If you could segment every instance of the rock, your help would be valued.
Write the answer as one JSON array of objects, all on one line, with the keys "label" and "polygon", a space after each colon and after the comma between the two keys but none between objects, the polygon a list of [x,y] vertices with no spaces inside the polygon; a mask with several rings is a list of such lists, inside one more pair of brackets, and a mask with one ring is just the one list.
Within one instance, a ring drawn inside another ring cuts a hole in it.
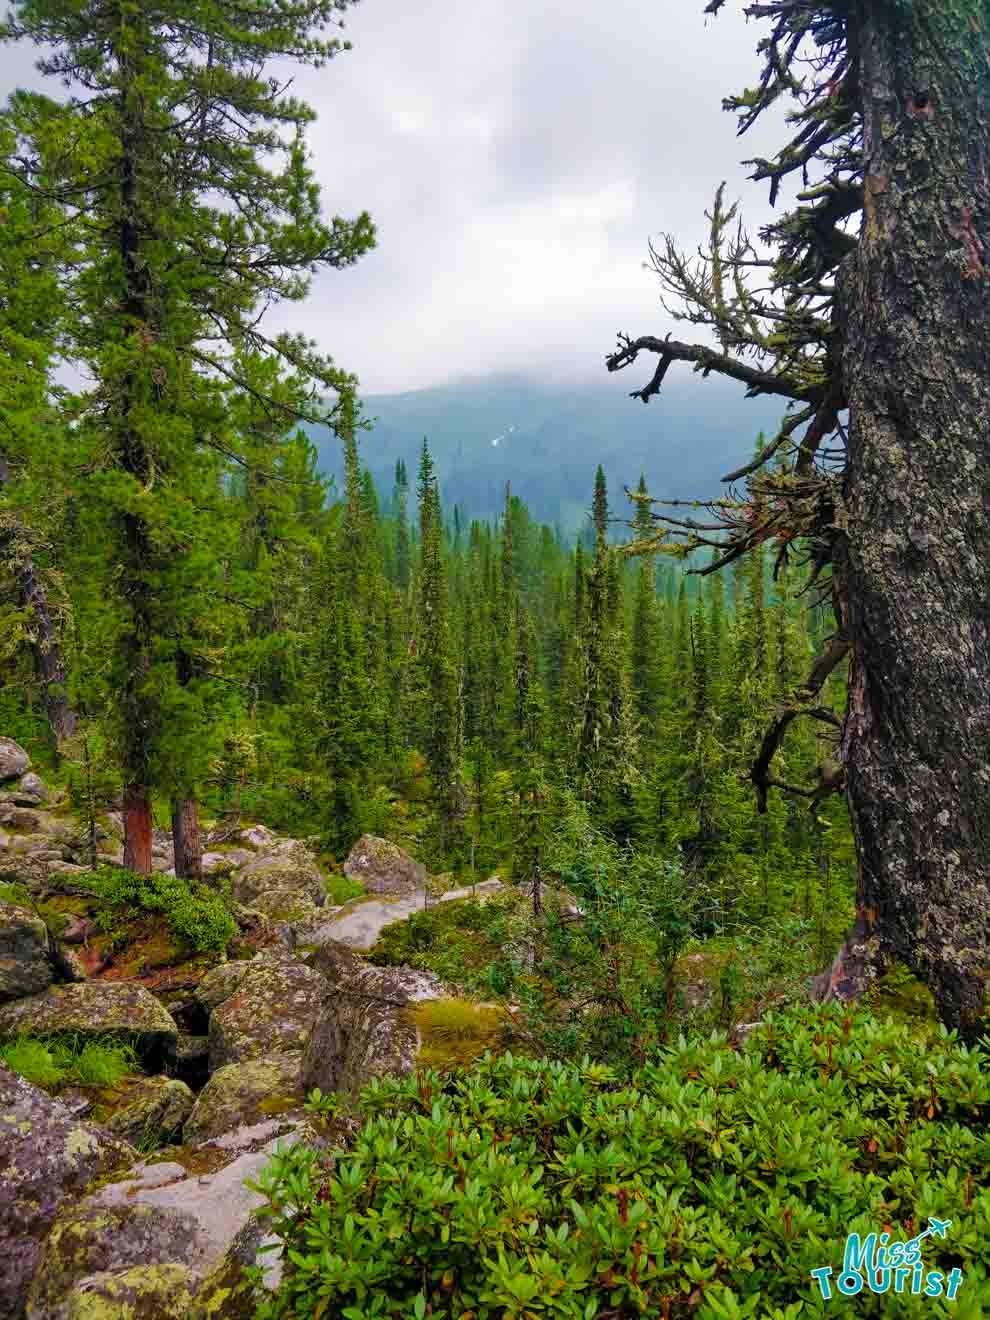
[{"label": "rock", "polygon": [[105,1124],[109,1131],[139,1148],[147,1148],[150,1141],[157,1145],[179,1142],[182,1129],[194,1106],[195,1098],[191,1090],[184,1082],[163,1076],[142,1079],[127,1093],[123,1102]]},{"label": "rock", "polygon": [[42,1244],[61,1203],[75,1201],[93,1179],[134,1163],[138,1155],[131,1147],[100,1128],[78,1121],[72,1111],[0,1064],[0,1320],[17,1320],[24,1315],[26,1289],[36,1270]]},{"label": "rock", "polygon": [[9,793],[9,800],[15,805],[31,807],[40,805],[48,799],[48,790],[42,779],[36,773],[30,772],[21,777],[15,786]]},{"label": "rock", "polygon": [[[166,1263],[187,1266],[202,1265],[203,1250],[196,1234],[196,1219],[187,1212],[138,1204],[122,1205],[102,1199],[99,1193],[60,1214],[42,1251],[27,1300],[29,1320],[70,1320],[67,1300],[89,1277]],[[128,1183],[112,1185],[127,1188]]]},{"label": "rock", "polygon": [[[156,1320],[179,1312],[149,1309],[153,1301],[163,1297],[162,1276],[171,1280],[190,1320],[254,1320],[253,1288],[243,1276],[245,1266],[262,1265],[270,1288],[277,1285],[281,1269],[272,1252],[259,1255],[259,1248],[271,1239],[267,1219],[254,1213],[266,1202],[244,1184],[257,1179],[278,1144],[319,1143],[319,1136],[305,1124],[271,1120],[232,1132],[183,1156],[194,1172],[177,1162],[137,1165],[126,1178],[103,1187],[60,1217],[31,1293],[31,1320]],[[113,1286],[134,1289],[135,1303],[121,1290],[120,1302],[135,1309],[76,1311],[64,1308],[89,1292],[116,1300]],[[148,1296],[149,1310],[136,1308]]]},{"label": "rock", "polygon": [[205,1063],[209,1054],[209,1041],[207,1036],[201,1036],[180,1032],[175,1046],[174,1055],[177,1066],[185,1068],[201,1062]]},{"label": "rock", "polygon": [[323,981],[319,974],[294,959],[262,957],[251,961],[233,993],[214,1008],[209,1021],[210,1072],[229,1064],[276,1053],[304,1048],[322,995]]},{"label": "rock", "polygon": [[46,887],[48,872],[48,864],[35,857],[8,850],[0,853],[0,883],[20,883],[34,893],[40,892]]},{"label": "rock", "polygon": [[228,873],[250,862],[253,858],[254,854],[244,849],[237,849],[227,852],[204,852],[201,861],[203,875],[211,875]]},{"label": "rock", "polygon": [[296,923],[314,922],[319,919],[321,910],[311,899],[291,886],[278,885],[256,895],[252,900],[252,909],[272,919]]},{"label": "rock", "polygon": [[61,1032],[110,1037],[132,1044],[147,1064],[155,1065],[175,1045],[177,1025],[159,1001],[146,989],[132,982],[91,981],[51,988],[44,992],[0,1006],[0,1040],[9,1040],[21,1035],[47,1035]]},{"label": "rock", "polygon": [[328,906],[311,916],[293,920],[289,923],[291,927],[294,947],[303,946],[319,946],[334,938],[336,933],[334,918],[343,910],[342,906]]},{"label": "rock", "polygon": [[184,1320],[190,1310],[199,1278],[185,1266],[171,1263],[138,1266],[116,1273],[101,1273],[84,1277],[68,1294],[60,1312],[65,1320]]},{"label": "rock", "polygon": [[233,995],[251,967],[254,959],[245,959],[218,964],[203,976],[193,992],[194,999],[209,1013]]},{"label": "rock", "polygon": [[364,835],[354,845],[343,867],[345,876],[363,883],[369,892],[381,894],[402,894],[425,889],[428,878],[427,869],[390,841],[371,835]]},{"label": "rock", "polygon": [[0,737],[0,782],[13,779],[18,779],[29,771],[31,762],[27,752],[17,743],[10,738]]},{"label": "rock", "polygon": [[268,892],[278,890],[293,894],[299,900],[307,899],[318,907],[324,905],[326,897],[322,877],[315,859],[308,849],[297,842],[290,846],[257,858],[235,872],[232,879],[232,895],[235,901],[257,909],[259,899]]},{"label": "rock", "polygon": [[301,1110],[303,1096],[300,1090],[300,1052],[292,1051],[230,1064],[216,1071],[198,1096],[184,1130],[187,1143],[200,1143],[246,1125],[253,1124],[273,1115]]},{"label": "rock", "polygon": [[254,825],[241,830],[236,837],[244,844],[257,851],[264,850],[269,850],[276,846],[279,840],[277,835],[265,826],[259,825]]},{"label": "rock", "polygon": [[406,1010],[410,1004],[446,996],[442,983],[431,974],[402,967],[375,967],[363,962],[345,947],[326,945],[318,951],[313,966],[330,984],[325,992],[303,1057],[302,1082],[304,1092],[318,1086],[322,1091],[356,1093],[374,1077],[388,1074],[402,1076],[414,1071],[419,1038],[417,1029]]},{"label": "rock", "polygon": [[54,975],[48,951],[48,933],[43,919],[29,909],[0,900],[0,1003],[37,994],[51,985]]}]

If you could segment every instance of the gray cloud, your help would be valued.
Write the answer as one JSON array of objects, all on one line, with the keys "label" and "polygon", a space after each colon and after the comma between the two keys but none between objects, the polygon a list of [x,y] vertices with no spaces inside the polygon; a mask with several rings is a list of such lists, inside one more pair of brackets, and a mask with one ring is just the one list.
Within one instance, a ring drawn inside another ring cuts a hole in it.
[{"label": "gray cloud", "polygon": [[[706,25],[699,0],[473,0],[363,0],[346,17],[353,48],[322,70],[298,70],[293,89],[320,114],[309,135],[313,161],[328,211],[346,215],[368,208],[379,228],[379,248],[349,271],[321,273],[306,304],[273,309],[268,326],[306,331],[371,393],[416,388],[468,373],[525,369],[556,378],[599,379],[617,330],[663,333],[671,327],[658,305],[655,279],[643,269],[648,237],[666,229],[692,248],[704,234],[703,212],[723,177],[754,231],[767,218],[766,191],[747,182],[739,158],[770,152],[775,140],[772,125],[739,140],[720,98],[756,80],[758,27],[745,21],[738,0]],[[39,81],[27,71],[26,51],[3,51],[9,84]]]},{"label": "gray cloud", "polygon": [[618,330],[661,332],[671,328],[658,306],[655,281],[643,268],[648,236],[667,229],[692,247],[703,234],[703,211],[723,177],[755,229],[767,217],[766,192],[747,182],[739,159],[771,150],[772,128],[738,141],[720,98],[755,80],[758,30],[735,11],[705,25],[701,0],[615,0],[607,7],[590,0],[431,1],[413,8],[397,0],[364,0],[348,21],[355,48],[318,75],[307,72],[296,84],[321,115],[312,137],[314,163],[330,208],[346,213],[367,206],[379,226],[380,248],[350,272],[321,275],[308,304],[278,312],[283,323],[305,328],[372,392],[407,389],[489,369],[530,369],[556,377],[595,378]]}]

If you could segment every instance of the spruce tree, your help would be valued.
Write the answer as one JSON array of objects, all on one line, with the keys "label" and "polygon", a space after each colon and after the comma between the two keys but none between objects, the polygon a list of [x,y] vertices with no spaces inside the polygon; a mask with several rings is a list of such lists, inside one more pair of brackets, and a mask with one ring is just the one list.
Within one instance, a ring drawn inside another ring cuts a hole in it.
[{"label": "spruce tree", "polygon": [[[195,761],[195,744],[175,745],[200,685],[177,679],[176,647],[159,643],[182,632],[183,601],[214,573],[207,554],[190,548],[187,502],[213,475],[213,456],[229,453],[222,396],[230,382],[244,383],[225,346],[279,357],[325,392],[351,390],[352,382],[299,335],[266,336],[258,327],[258,307],[274,299],[300,299],[316,267],[349,265],[374,242],[368,217],[322,222],[318,190],[306,162],[304,132],[314,114],[277,80],[260,77],[265,61],[281,57],[320,67],[342,47],[322,35],[343,7],[337,0],[312,0],[288,9],[248,9],[227,1],[154,10],[117,3],[19,0],[0,30],[2,39],[32,41],[49,49],[38,68],[78,89],[63,102],[32,93],[17,93],[19,145],[8,165],[40,196],[70,203],[80,254],[66,270],[76,314],[65,351],[99,383],[81,402],[80,421],[101,460],[90,469],[89,497],[105,509],[114,573],[105,625],[110,661],[107,672],[124,781],[125,862],[137,871],[151,870],[151,791],[189,788],[171,777],[177,765],[184,780]],[[312,406],[305,411],[317,421],[327,412]]]}]

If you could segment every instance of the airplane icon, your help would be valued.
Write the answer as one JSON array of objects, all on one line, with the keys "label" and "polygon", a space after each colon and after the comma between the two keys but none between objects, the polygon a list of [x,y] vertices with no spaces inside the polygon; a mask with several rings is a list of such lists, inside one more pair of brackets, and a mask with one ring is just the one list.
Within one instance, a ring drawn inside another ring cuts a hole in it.
[{"label": "airplane icon", "polygon": [[916,1244],[933,1234],[945,1239],[946,1231],[951,1225],[951,1220],[942,1221],[933,1217],[929,1217],[929,1227],[910,1241],[908,1245]]}]

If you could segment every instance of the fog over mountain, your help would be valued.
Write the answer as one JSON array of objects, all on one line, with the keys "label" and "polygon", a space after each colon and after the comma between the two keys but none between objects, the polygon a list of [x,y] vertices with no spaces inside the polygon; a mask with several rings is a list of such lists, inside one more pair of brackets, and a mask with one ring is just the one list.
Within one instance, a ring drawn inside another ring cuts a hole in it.
[{"label": "fog over mountain", "polygon": [[[660,498],[708,498],[725,492],[719,478],[745,461],[761,428],[771,432],[784,413],[784,402],[772,398],[745,399],[744,388],[716,380],[675,379],[646,406],[627,393],[647,380],[651,364],[644,364],[641,371],[587,385],[561,384],[513,374],[468,378],[434,388],[364,398],[364,410],[374,428],[362,435],[362,456],[384,497],[391,493],[396,460],[403,459],[413,482],[423,436],[428,437],[446,505],[458,504],[468,518],[490,518],[501,508],[507,479],[537,520],[559,525],[568,534],[581,524],[589,508],[596,463],[604,465],[616,513],[621,512],[623,485],[634,485],[643,471],[651,493]],[[309,428],[325,472],[341,479],[342,467],[339,443],[325,429]]]}]

